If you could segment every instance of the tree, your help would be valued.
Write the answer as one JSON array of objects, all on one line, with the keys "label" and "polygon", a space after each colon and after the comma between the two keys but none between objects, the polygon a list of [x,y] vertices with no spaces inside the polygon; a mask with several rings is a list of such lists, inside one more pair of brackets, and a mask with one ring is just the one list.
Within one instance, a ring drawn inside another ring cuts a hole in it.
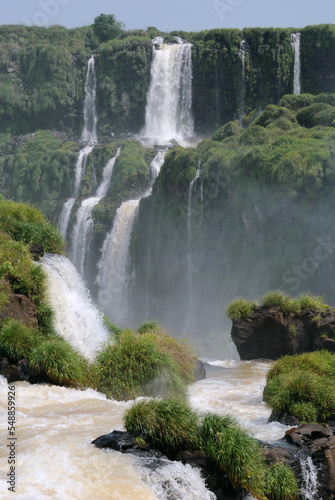
[{"label": "tree", "polygon": [[124,27],[124,23],[117,21],[114,14],[101,14],[95,18],[93,27],[95,33],[101,42],[105,42],[113,38],[119,37]]}]

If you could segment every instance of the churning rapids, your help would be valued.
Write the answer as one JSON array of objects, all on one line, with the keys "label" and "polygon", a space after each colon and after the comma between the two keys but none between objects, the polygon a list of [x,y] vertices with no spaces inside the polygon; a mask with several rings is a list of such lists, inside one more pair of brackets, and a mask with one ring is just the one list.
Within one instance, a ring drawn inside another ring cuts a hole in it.
[{"label": "churning rapids", "polygon": [[[114,429],[123,429],[122,422],[123,413],[133,402],[115,402],[92,390],[82,391],[47,385],[30,385],[24,382],[16,383],[17,405],[17,485],[15,499],[34,500],[55,499],[59,500],[88,499],[171,500],[209,500],[215,498],[206,488],[198,470],[181,464],[167,461],[165,466],[152,470],[140,459],[114,451],[99,450],[90,444],[93,439]],[[287,428],[277,423],[266,424],[269,412],[262,402],[262,392],[269,363],[258,362],[215,361],[211,365],[222,368],[208,374],[208,378],[190,386],[189,392],[191,405],[201,411],[214,411],[220,414],[230,413],[235,415],[247,430],[256,437],[264,440],[281,438]],[[5,378],[0,377],[1,408],[4,419],[8,385]],[[0,492],[6,492],[5,468],[1,467]],[[5,465],[7,458],[6,450],[4,446],[1,450],[1,463]]]}]

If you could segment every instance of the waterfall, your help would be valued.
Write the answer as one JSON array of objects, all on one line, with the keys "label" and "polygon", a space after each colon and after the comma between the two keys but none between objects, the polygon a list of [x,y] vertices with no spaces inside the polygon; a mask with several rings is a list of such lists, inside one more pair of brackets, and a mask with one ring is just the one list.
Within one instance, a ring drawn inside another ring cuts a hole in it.
[{"label": "waterfall", "polygon": [[65,239],[67,230],[72,209],[74,205],[76,198],[79,194],[81,179],[86,167],[86,163],[88,155],[92,152],[93,148],[92,146],[85,146],[79,153],[75,169],[75,177],[74,182],[73,193],[72,197],[67,200],[64,205],[61,213],[59,219],[58,227],[61,234]]},{"label": "waterfall", "polygon": [[85,170],[86,162],[88,156],[93,150],[93,145],[97,143],[97,119],[95,102],[96,98],[96,81],[94,61],[94,55],[89,59],[88,64],[85,87],[84,116],[84,125],[81,137],[81,141],[85,144],[79,153],[75,169],[75,175],[72,196],[65,202],[59,218],[58,229],[65,239],[72,210],[76,199],[79,193],[82,176]]},{"label": "waterfall", "polygon": [[[184,328],[187,333],[191,325],[195,303],[194,302],[194,286],[193,282],[194,278],[194,270],[197,262],[195,262],[197,251],[196,245],[194,245],[194,241],[196,238],[195,229],[192,224],[193,215],[196,214],[196,218],[199,230],[201,226],[203,217],[203,186],[200,174],[201,163],[200,160],[195,178],[190,183],[188,193],[187,227],[187,242],[186,265],[187,300],[187,310]],[[200,179],[199,192],[196,191],[196,187]]]},{"label": "waterfall", "polygon": [[88,359],[92,359],[99,347],[108,337],[108,333],[103,324],[102,319],[102,315],[94,305],[83,282],[72,263],[65,256],[46,254],[41,260],[42,266],[48,277],[48,297],[52,307],[55,312],[54,323],[56,331],[70,343],[72,347]]},{"label": "waterfall", "polygon": [[302,450],[299,454],[299,460],[300,464],[302,481],[301,492],[305,500],[316,500],[318,497],[318,490],[319,486],[318,479],[318,471],[311,458],[305,450]]},{"label": "waterfall", "polygon": [[102,181],[93,197],[83,200],[76,216],[76,222],[73,229],[72,238],[72,260],[77,269],[82,277],[84,276],[84,267],[87,251],[90,247],[93,226],[92,213],[93,208],[98,204],[100,200],[106,196],[112,175],[114,166],[116,159],[120,152],[120,148],[116,156],[110,160],[104,168]]},{"label": "waterfall", "polygon": [[85,143],[97,143],[97,126],[96,103],[96,78],[95,69],[94,56],[92,55],[88,62],[88,66],[86,78],[85,89],[84,114],[84,127],[82,132],[81,141]]},{"label": "waterfall", "polygon": [[301,92],[300,76],[301,72],[301,64],[300,43],[300,39],[301,33],[293,33],[291,36],[291,44],[294,50],[294,86],[293,93],[297,95],[299,95]]},{"label": "waterfall", "polygon": [[241,60],[241,79],[240,100],[240,121],[242,121],[244,113],[245,103],[244,105],[245,89],[245,56],[247,48],[247,42],[243,39],[242,38],[240,45],[239,55]]},{"label": "waterfall", "polygon": [[192,44],[183,42],[179,38],[176,44],[163,44],[163,37],[158,37],[153,40],[153,59],[151,69],[151,82],[147,97],[145,127],[142,133],[145,139],[151,144],[168,144],[174,140],[184,145],[194,134],[194,125],[192,113]]},{"label": "waterfall", "polygon": [[112,229],[107,236],[103,245],[101,258],[98,264],[99,270],[97,280],[99,287],[98,301],[103,310],[117,323],[121,323],[127,319],[128,310],[129,306],[128,301],[128,267],[129,247],[133,223],[140,200],[130,200],[123,203],[118,209],[116,213]]}]

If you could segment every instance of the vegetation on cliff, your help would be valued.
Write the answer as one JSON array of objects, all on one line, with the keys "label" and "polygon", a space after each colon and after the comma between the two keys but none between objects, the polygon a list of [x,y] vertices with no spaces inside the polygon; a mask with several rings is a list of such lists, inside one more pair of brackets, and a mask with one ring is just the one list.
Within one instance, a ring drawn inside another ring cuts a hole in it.
[{"label": "vegetation on cliff", "polygon": [[[313,296],[309,293],[305,293],[296,298],[293,298],[286,294],[280,291],[271,291],[262,297],[260,307],[269,308],[273,307],[279,309],[285,317],[291,314],[296,314],[308,309],[314,309],[318,313],[327,309],[332,309],[325,302],[323,297],[317,296]],[[257,302],[251,302],[241,298],[230,303],[226,310],[228,317],[233,321],[240,318],[246,319],[252,311],[256,309],[258,306]]]}]

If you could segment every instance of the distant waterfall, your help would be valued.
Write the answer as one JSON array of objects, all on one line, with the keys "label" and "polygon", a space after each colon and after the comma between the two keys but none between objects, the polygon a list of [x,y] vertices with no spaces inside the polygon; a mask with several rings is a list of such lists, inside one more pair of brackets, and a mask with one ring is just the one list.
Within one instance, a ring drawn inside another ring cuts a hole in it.
[{"label": "distant waterfall", "polygon": [[98,301],[103,310],[109,315],[111,319],[117,323],[122,323],[127,317],[129,307],[128,300],[128,292],[129,276],[128,278],[129,248],[132,228],[138,206],[140,200],[131,200],[123,203],[118,209],[116,213],[112,229],[106,238],[102,250],[102,255],[98,265],[99,271],[97,279],[97,283],[99,287]]},{"label": "distant waterfall", "polygon": [[240,116],[240,120],[242,120],[245,110],[245,102],[244,104],[245,98],[245,57],[246,51],[248,46],[246,41],[242,38],[240,45],[239,56],[241,60],[241,80],[240,101],[240,110],[239,112]]},{"label": "distant waterfall", "polygon": [[94,61],[94,55],[89,59],[88,64],[85,87],[84,116],[84,125],[81,137],[81,141],[85,143],[84,147],[80,150],[76,164],[73,191],[72,195],[65,203],[59,218],[58,227],[61,234],[65,239],[72,210],[76,199],[79,194],[81,180],[85,169],[87,157],[93,150],[93,145],[97,143],[97,120],[95,100],[96,100],[96,81]]},{"label": "distant waterfall", "polygon": [[59,230],[63,237],[65,237],[67,230],[72,209],[74,205],[77,196],[79,195],[80,185],[83,173],[85,171],[86,163],[88,155],[92,152],[93,148],[92,146],[85,146],[79,153],[76,165],[75,171],[75,175],[73,191],[73,196],[66,201],[61,212],[58,225]]},{"label": "distant waterfall", "polygon": [[170,45],[163,43],[163,38],[157,37],[153,42],[153,59],[151,69],[151,82],[147,97],[145,129],[141,134],[152,144],[167,144],[174,140],[182,144],[194,136],[194,123],[192,113],[192,44],[184,43],[178,38],[178,43]]},{"label": "distant waterfall", "polygon": [[77,213],[76,222],[73,229],[72,238],[72,260],[77,269],[82,277],[84,276],[84,266],[88,248],[90,247],[90,241],[92,236],[93,222],[91,217],[93,208],[98,204],[100,200],[106,196],[112,175],[115,161],[120,151],[119,149],[117,155],[108,162],[103,171],[103,179],[96,192],[94,197],[83,200]]},{"label": "distant waterfall", "polygon": [[85,89],[84,114],[84,127],[82,132],[81,141],[88,143],[97,143],[97,125],[96,102],[96,79],[94,57],[93,55],[88,62],[88,66],[86,78]]},{"label": "distant waterfall", "polygon": [[301,94],[301,85],[300,81],[301,69],[301,65],[300,44],[300,40],[301,34],[299,33],[293,33],[291,36],[291,44],[294,49],[294,86],[293,93],[297,95]]},{"label": "distant waterfall", "polygon": [[102,322],[102,317],[100,313],[94,305],[84,284],[72,263],[65,256],[47,254],[42,258],[41,263],[43,268],[47,275],[48,281],[48,287],[47,291],[50,303],[55,313],[54,324],[56,331],[70,343],[72,347],[88,359],[92,358],[99,347],[108,337],[108,333]]},{"label": "distant waterfall", "polygon": [[[201,164],[200,162],[194,179],[190,182],[188,194],[187,227],[187,243],[186,266],[187,294],[187,304],[186,317],[184,327],[186,333],[191,326],[195,303],[194,302],[194,273],[196,265],[197,247],[197,236],[202,223],[203,215],[203,187],[202,180],[200,176],[200,170]],[[194,214],[196,213],[197,229],[194,228],[193,219]],[[199,189],[196,188],[199,183]]]}]

